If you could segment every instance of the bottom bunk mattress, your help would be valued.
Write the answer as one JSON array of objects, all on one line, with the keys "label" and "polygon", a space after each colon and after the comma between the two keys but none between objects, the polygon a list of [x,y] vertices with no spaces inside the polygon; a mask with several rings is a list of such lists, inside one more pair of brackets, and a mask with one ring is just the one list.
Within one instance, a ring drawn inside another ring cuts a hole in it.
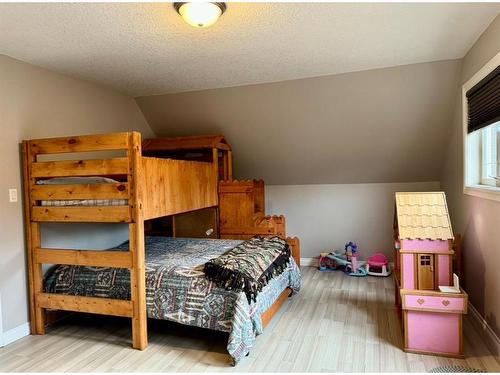
[{"label": "bottom bunk mattress", "polygon": [[[146,293],[148,317],[157,319],[168,320],[180,323],[229,333],[227,350],[236,363],[247,354],[255,341],[255,337],[263,331],[261,315],[270,308],[286,288],[290,288],[295,292],[300,289],[301,282],[300,271],[292,257],[284,272],[271,279],[258,295],[256,301],[249,303],[244,292],[230,291],[217,286],[206,278],[203,269],[205,263],[244,242],[239,240],[196,239],[161,237],[146,237]],[[45,291],[51,293],[122,299],[130,299],[130,275],[127,269],[80,266],[56,265],[48,272],[45,279]],[[120,251],[128,251],[128,241],[113,250]]]}]

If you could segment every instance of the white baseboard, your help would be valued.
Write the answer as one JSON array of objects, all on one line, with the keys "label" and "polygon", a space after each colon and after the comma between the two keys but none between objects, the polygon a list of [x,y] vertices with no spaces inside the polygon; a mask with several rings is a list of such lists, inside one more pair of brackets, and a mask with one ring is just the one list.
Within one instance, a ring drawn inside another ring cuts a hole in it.
[{"label": "white baseboard", "polygon": [[2,333],[0,333],[0,347],[8,345],[20,339],[29,335],[30,333],[30,325],[29,323],[25,323],[21,325]]},{"label": "white baseboard", "polygon": [[314,267],[318,267],[318,257],[313,257],[309,258],[300,258],[301,266]]},{"label": "white baseboard", "polygon": [[472,304],[469,301],[468,305],[468,309],[471,323],[478,332],[497,359],[498,362],[500,358],[500,339],[486,321]]}]

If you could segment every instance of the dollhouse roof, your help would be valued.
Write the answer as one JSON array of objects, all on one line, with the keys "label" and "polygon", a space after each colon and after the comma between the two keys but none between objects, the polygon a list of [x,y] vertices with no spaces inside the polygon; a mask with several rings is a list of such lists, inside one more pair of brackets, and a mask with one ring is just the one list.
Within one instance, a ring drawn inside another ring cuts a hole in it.
[{"label": "dollhouse roof", "polygon": [[396,192],[396,217],[399,234],[399,239],[421,239],[442,240],[453,239],[453,233],[444,192]]}]

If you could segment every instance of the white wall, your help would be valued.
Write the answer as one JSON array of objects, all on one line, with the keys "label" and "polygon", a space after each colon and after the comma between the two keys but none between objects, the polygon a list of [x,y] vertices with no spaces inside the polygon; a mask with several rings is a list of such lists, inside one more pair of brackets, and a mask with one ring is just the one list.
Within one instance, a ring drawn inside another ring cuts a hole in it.
[{"label": "white wall", "polygon": [[421,182],[415,183],[342,184],[298,185],[280,185],[266,186],[266,214],[282,214],[286,216],[287,232],[288,236],[298,236],[301,241],[302,258],[316,257],[321,252],[330,251],[334,249],[343,249],[345,243],[349,241],[356,241],[360,247],[362,259],[375,252],[383,252],[392,258],[393,245],[392,232],[394,209],[394,193],[398,191],[434,191],[439,190],[440,186],[439,182]]}]

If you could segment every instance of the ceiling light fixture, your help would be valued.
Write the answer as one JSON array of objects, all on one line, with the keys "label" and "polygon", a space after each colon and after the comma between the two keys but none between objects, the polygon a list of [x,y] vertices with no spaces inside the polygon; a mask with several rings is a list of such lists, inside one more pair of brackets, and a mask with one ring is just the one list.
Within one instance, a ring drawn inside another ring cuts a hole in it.
[{"label": "ceiling light fixture", "polygon": [[184,20],[186,22],[190,25],[195,27],[202,28],[213,25],[224,12],[226,9],[226,4],[223,2],[174,2],[174,7]]}]

